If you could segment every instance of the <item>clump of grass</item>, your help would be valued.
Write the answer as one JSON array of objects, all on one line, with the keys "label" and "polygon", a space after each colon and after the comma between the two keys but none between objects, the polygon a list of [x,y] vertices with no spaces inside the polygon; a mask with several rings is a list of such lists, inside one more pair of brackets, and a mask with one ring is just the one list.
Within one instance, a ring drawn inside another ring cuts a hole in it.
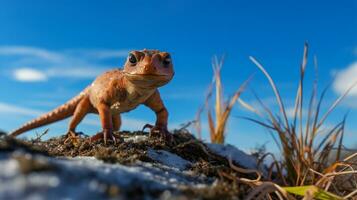
[{"label": "clump of grass", "polygon": [[[196,117],[196,124],[195,124],[199,139],[201,136],[201,130],[200,115],[206,108],[207,114],[209,129],[210,137],[211,142],[221,144],[225,143],[226,127],[231,112],[233,107],[243,91],[250,80],[250,78],[244,82],[228,100],[225,100],[223,96],[223,89],[221,75],[221,70],[224,62],[224,58],[219,59],[215,56],[212,62],[212,66],[214,73],[213,79],[208,89],[208,93],[207,93],[204,106],[200,108]],[[215,98],[214,105],[210,104],[210,100],[213,94],[215,91]],[[212,110],[214,110],[214,115],[213,117]],[[215,87],[215,89],[212,88]]]},{"label": "clump of grass", "polygon": [[[334,173],[341,162],[341,154],[346,118],[346,116],[338,123],[326,131],[326,120],[331,113],[349,92],[354,85],[347,89],[347,91],[335,100],[322,115],[321,106],[328,87],[324,89],[320,96],[318,96],[317,85],[317,79],[316,77],[312,87],[312,92],[308,99],[308,103],[305,103],[305,89],[304,81],[308,57],[308,45],[305,43],[302,63],[300,69],[300,77],[295,98],[294,110],[292,118],[288,118],[287,110],[279,91],[273,79],[263,66],[253,57],[249,58],[263,73],[268,80],[275,95],[276,101],[279,108],[279,113],[274,113],[273,109],[268,107],[257,97],[258,101],[264,110],[262,112],[240,99],[239,101],[241,105],[259,116],[259,119],[251,118],[245,118],[267,128],[273,136],[282,154],[282,161],[273,163],[277,168],[281,178],[282,184],[288,186],[299,186],[321,184],[321,174]],[[335,157],[332,161],[332,164],[328,162],[331,154],[335,147],[337,150]],[[315,67],[317,65],[315,58]],[[304,108],[308,108],[306,112]]]},{"label": "clump of grass", "polygon": [[[264,111],[259,110],[239,98],[249,79],[236,91],[232,97],[225,101],[222,94],[221,70],[223,63],[223,59],[214,58],[213,64],[214,77],[209,87],[204,106],[200,108],[196,117],[195,123],[199,138],[201,130],[200,115],[207,109],[207,114],[210,134],[212,143],[224,143],[225,137],[225,127],[231,111],[237,101],[248,110],[255,113],[260,118],[245,118],[265,127],[270,131],[282,154],[282,160],[278,161],[272,153],[257,156],[264,160],[267,156],[272,156],[274,161],[269,168],[269,176],[262,179],[260,171],[253,172],[257,174],[257,179],[252,180],[223,172],[219,172],[222,178],[251,187],[250,193],[245,199],[299,199],[299,195],[305,199],[349,199],[357,194],[357,189],[346,189],[345,185],[347,178],[352,188],[357,186],[357,167],[355,161],[351,161],[357,154],[343,160],[341,153],[346,120],[346,114],[340,122],[331,127],[325,125],[327,118],[349,92],[355,84],[333,102],[324,113],[321,107],[328,88],[327,86],[320,95],[318,95],[317,84],[317,72],[312,87],[311,93],[306,104],[304,82],[308,57],[308,45],[305,43],[303,58],[300,70],[300,77],[296,94],[292,118],[288,117],[287,110],[279,91],[273,79],[261,64],[255,58],[250,57],[251,61],[261,70],[268,80],[273,91],[280,111],[274,114],[274,109],[267,107],[256,95],[256,97]],[[231,169],[240,173],[251,173],[254,171],[239,168],[230,163]],[[211,105],[211,99],[215,91],[215,101]],[[275,166],[277,173],[272,173]],[[215,116],[211,113],[213,109]],[[335,157],[331,160],[332,154]],[[315,65],[317,70],[316,58]]]},{"label": "clump of grass", "polygon": [[[312,172],[318,174],[320,177],[315,185],[308,185],[288,187],[283,187],[271,181],[262,181],[259,177],[253,181],[245,178],[235,177],[225,174],[223,175],[230,179],[234,179],[238,182],[248,185],[252,188],[245,200],[266,199],[276,199],[285,200],[283,199],[292,200],[298,199],[311,200],[315,199],[324,200],[331,200],[329,199],[339,200],[356,199],[357,191],[357,181],[356,177],[357,173],[356,166],[356,162],[353,163],[353,158],[357,158],[357,153],[356,153],[335,164],[340,166],[333,172],[320,173],[310,169]],[[345,186],[349,181],[352,187],[349,189]],[[231,168],[237,171],[236,167],[231,164]],[[331,194],[330,190],[335,191]]]}]

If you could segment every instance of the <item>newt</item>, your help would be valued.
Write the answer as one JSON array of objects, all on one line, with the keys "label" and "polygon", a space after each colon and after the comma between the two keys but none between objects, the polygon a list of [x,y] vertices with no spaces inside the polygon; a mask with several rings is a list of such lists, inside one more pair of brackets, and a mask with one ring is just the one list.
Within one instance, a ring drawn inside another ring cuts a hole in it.
[{"label": "newt", "polygon": [[156,115],[156,121],[155,125],[146,124],[143,129],[150,128],[150,133],[159,132],[164,138],[171,137],[167,129],[168,117],[168,112],[160,96],[159,87],[163,86],[172,80],[174,73],[173,65],[171,57],[169,53],[156,50],[147,50],[143,50],[130,52],[122,69],[112,69],[100,75],[87,87],[79,94],[66,103],[47,113],[25,124],[16,130],[9,135],[15,137],[27,131],[65,119],[72,116],[68,126],[68,137],[78,137],[76,130],[77,126],[88,113],[94,113],[99,115],[102,131],[91,137],[89,141],[96,141],[102,139],[106,145],[108,139],[115,142],[118,138],[112,132],[119,131],[121,124],[121,113],[129,112],[142,104],[150,108]]}]

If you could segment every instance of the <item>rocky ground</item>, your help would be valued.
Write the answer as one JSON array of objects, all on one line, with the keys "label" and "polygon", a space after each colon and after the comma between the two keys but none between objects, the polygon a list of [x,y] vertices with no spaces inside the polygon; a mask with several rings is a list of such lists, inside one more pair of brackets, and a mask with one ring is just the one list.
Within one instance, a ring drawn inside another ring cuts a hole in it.
[{"label": "rocky ground", "polygon": [[111,142],[106,145],[101,141],[89,143],[85,134],[75,143],[66,140],[64,136],[43,141],[39,138],[31,140],[17,140],[10,138],[3,134],[0,139],[0,199],[52,199],[56,198],[77,199],[195,199],[239,199],[247,194],[250,188],[244,185],[240,186],[233,181],[226,178],[221,174],[228,174],[241,177],[254,178],[255,174],[239,174],[231,169],[228,160],[231,159],[235,165],[243,168],[256,169],[257,165],[255,158],[232,146],[228,145],[206,144],[196,139],[184,129],[173,133],[173,141],[168,143],[158,138],[149,137],[146,132],[120,132],[125,141],[117,144]]}]

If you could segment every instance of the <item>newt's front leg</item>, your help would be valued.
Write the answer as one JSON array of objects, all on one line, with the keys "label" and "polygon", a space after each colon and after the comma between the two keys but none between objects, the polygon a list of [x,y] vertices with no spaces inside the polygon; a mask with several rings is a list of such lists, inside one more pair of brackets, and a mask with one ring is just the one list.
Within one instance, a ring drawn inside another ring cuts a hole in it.
[{"label": "newt's front leg", "polygon": [[113,126],[112,115],[110,109],[110,107],[104,103],[100,103],[97,107],[98,112],[103,130],[99,133],[90,138],[91,143],[92,142],[103,138],[106,145],[108,138],[112,140],[116,143],[116,139],[113,134]]},{"label": "newt's front leg", "polygon": [[150,97],[148,98],[144,104],[154,111],[156,114],[156,121],[155,126],[148,124],[145,125],[144,128],[150,128],[150,134],[151,136],[155,136],[155,134],[159,134],[167,141],[172,141],[172,136],[168,131],[167,127],[168,121],[168,112],[163,103],[160,96],[159,92],[156,90],[154,94]]}]

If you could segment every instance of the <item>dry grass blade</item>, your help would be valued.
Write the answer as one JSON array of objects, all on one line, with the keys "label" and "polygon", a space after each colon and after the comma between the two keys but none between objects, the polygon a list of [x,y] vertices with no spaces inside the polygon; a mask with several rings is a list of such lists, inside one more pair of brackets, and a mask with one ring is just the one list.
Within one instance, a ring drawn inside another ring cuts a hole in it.
[{"label": "dry grass blade", "polygon": [[36,133],[36,138],[31,141],[33,142],[40,142],[42,137],[48,133],[49,131],[49,129],[47,129],[42,133],[40,134]]},{"label": "dry grass blade", "polygon": [[355,153],[345,158],[344,161],[346,162],[352,159],[352,158],[357,157],[357,153]]},{"label": "dry grass blade", "polygon": [[260,181],[262,177],[262,173],[260,171],[252,169],[248,169],[240,168],[234,165],[231,158],[230,160],[229,158],[229,166],[234,170],[237,172],[242,173],[248,174],[255,173],[257,176],[257,178],[253,180],[246,180],[250,182],[255,182]]},{"label": "dry grass blade", "polygon": [[[259,184],[259,186],[254,188],[245,199],[246,200],[260,200],[265,199],[266,196],[271,193],[277,192],[282,195],[285,199],[291,200],[296,199],[288,195],[288,194],[285,190],[278,185],[274,183],[270,182],[263,182]],[[284,199],[279,195],[278,198],[280,199]]]},{"label": "dry grass blade", "polygon": [[197,138],[200,140],[202,140],[202,130],[201,119],[201,115],[203,111],[203,109],[205,108],[201,107],[196,114],[195,119],[192,121],[194,121],[193,126],[196,131]]},{"label": "dry grass blade", "polygon": [[[282,130],[279,132],[284,132],[282,127],[279,122],[280,121],[279,117],[274,116],[273,112],[264,104],[258,96],[254,93],[255,97],[256,98],[258,102],[267,114],[268,116],[267,121],[269,121],[270,122],[272,127],[274,127],[274,130]],[[281,137],[280,135],[279,133],[279,137]]]},{"label": "dry grass blade", "polygon": [[267,178],[269,179],[267,180],[272,180],[273,167],[275,166],[276,167],[277,177],[275,178],[279,178],[279,176],[281,180],[276,180],[278,181],[282,181],[284,185],[288,185],[287,180],[286,182],[285,176],[283,172],[281,164],[272,153],[269,152],[265,154],[258,160],[257,164],[258,168],[258,170],[263,163],[264,165],[264,160],[265,160],[267,156],[269,156],[271,157],[273,161],[270,166],[269,169],[269,174]]},{"label": "dry grass blade", "polygon": [[276,130],[274,129],[276,128],[266,123],[260,121],[253,118],[241,116],[239,118],[245,119],[249,121],[253,122],[262,126],[268,128],[272,130]]},{"label": "dry grass blade", "polygon": [[217,132],[223,135],[224,133],[225,135],[225,127],[231,112],[236,102],[239,98],[242,93],[252,78],[252,76],[251,76],[244,82],[230,99],[229,102],[229,104],[224,107],[224,110],[220,117],[217,121],[219,122],[217,125]]},{"label": "dry grass blade", "polygon": [[[268,181],[261,181],[261,172],[257,170],[239,168],[233,164],[231,159],[229,159],[229,165],[232,170],[239,173],[240,174],[249,174],[254,173],[258,176],[257,177],[256,179],[252,179],[236,177],[232,175],[226,173],[222,171],[220,171],[220,175],[225,178],[229,179],[229,180],[238,182],[249,186],[252,187],[252,191],[244,198],[248,200],[265,199],[276,199],[286,200],[284,199],[291,200],[295,200],[295,198],[290,195],[282,188],[278,185],[272,182]],[[276,194],[273,197],[272,194]]]},{"label": "dry grass blade", "polygon": [[[344,195],[344,199],[350,199],[355,200],[357,195],[357,188],[356,190],[345,196]],[[352,199],[353,198],[355,199]]]},{"label": "dry grass blade", "polygon": [[[209,91],[206,97],[205,106],[207,110],[207,115],[210,134],[211,142],[214,143],[219,143],[221,144],[225,142],[226,125],[233,107],[238,100],[241,94],[252,77],[251,77],[242,84],[230,99],[228,99],[227,103],[224,103],[223,94],[223,89],[221,77],[221,71],[223,64],[224,59],[219,59],[215,56],[212,62],[213,71],[214,71],[213,81],[209,87]],[[215,88],[215,96],[214,109],[211,109],[210,106],[209,101],[212,95],[214,86]],[[199,118],[200,114],[204,109],[200,109],[196,117]],[[212,110],[214,110],[214,114],[212,114]],[[199,129],[200,132],[200,126]]]},{"label": "dry grass blade", "polygon": [[[320,112],[322,103],[325,96],[328,90],[329,86],[326,86],[322,92],[318,100],[316,107],[311,107],[312,110],[313,108],[314,115],[313,122],[312,120],[311,124],[307,124],[307,126],[311,126],[311,132],[306,132],[307,136],[308,137],[309,137],[307,149],[313,149],[313,145],[318,132],[320,127],[317,127]],[[309,159],[313,159],[312,157]]]},{"label": "dry grass blade", "polygon": [[323,116],[319,122],[317,126],[317,128],[321,127],[321,126],[325,121],[326,119],[329,115],[337,106],[350,92],[357,84],[357,82],[356,82],[350,86],[340,97],[336,99],[334,103],[330,106],[328,110]]},{"label": "dry grass blade", "polygon": [[325,135],[320,143],[315,148],[314,155],[318,155],[320,151],[320,149],[324,149],[322,148],[325,144],[325,147],[329,144],[333,146],[335,142],[333,139],[335,139],[340,132],[340,131],[344,130],[342,128],[344,122],[340,122],[340,123],[336,125]]},{"label": "dry grass blade", "polygon": [[[223,102],[222,91],[221,74],[221,70],[223,63],[224,58],[221,59],[221,61],[218,61],[218,59],[216,55],[213,60],[213,64],[212,65],[214,72],[215,86],[216,90],[215,107],[216,118],[217,120],[220,119],[220,116],[222,112]],[[218,128],[218,125],[217,126]]]},{"label": "dry grass blade", "polygon": [[[340,156],[343,145],[344,128],[347,114],[342,121],[329,129],[324,136],[325,130],[320,130],[326,123],[326,119],[351,90],[357,83],[348,88],[346,92],[336,99],[323,115],[320,118],[321,106],[328,88],[327,86],[322,92],[318,100],[317,95],[317,66],[315,58],[315,68],[316,73],[311,94],[307,105],[308,111],[305,112],[304,98],[305,88],[304,79],[306,72],[308,53],[308,45],[305,43],[302,62],[300,68],[300,77],[294,103],[294,112],[291,120],[286,117],[286,109],[277,87],[273,79],[261,64],[255,58],[250,57],[251,61],[260,69],[268,80],[275,96],[279,111],[275,115],[272,108],[266,107],[257,96],[256,98],[263,109],[263,113],[243,101],[239,103],[245,108],[260,117],[260,120],[246,117],[244,118],[260,125],[278,134],[279,138],[280,148],[283,158],[282,166],[286,172],[286,183],[284,184],[299,186],[315,184],[319,179],[317,173],[312,173],[310,169],[316,172],[323,172],[329,165],[332,151],[337,147],[335,160],[331,162],[339,162]],[[332,184],[330,180],[327,189]]]},{"label": "dry grass blade", "polygon": [[212,116],[211,111],[209,110],[207,111],[208,115],[208,119],[209,129],[210,133],[211,141],[216,141],[216,136],[215,131],[216,131],[214,122]]},{"label": "dry grass blade", "polygon": [[299,140],[300,148],[304,149],[305,147],[303,141],[304,141],[303,130],[303,124],[302,126],[303,120],[303,109],[304,91],[304,83],[305,71],[307,63],[308,55],[308,44],[306,43],[305,42],[303,59],[301,67],[300,88],[300,98],[299,113],[300,129],[299,127],[300,132],[300,136]]},{"label": "dry grass blade", "polygon": [[208,110],[209,104],[209,99],[210,99],[212,95],[214,82],[214,78],[213,78],[207,90],[205,98],[204,105],[201,106],[197,112],[195,118],[194,128],[196,129],[197,135],[200,140],[202,139],[202,135],[201,134],[202,130],[201,123],[201,116],[202,112],[205,110],[206,107]]},{"label": "dry grass blade", "polygon": [[[311,131],[312,118],[314,113],[315,112],[314,107],[316,103],[317,92],[318,74],[318,70],[317,59],[315,56],[314,59],[315,73],[312,92],[310,99],[308,109],[308,114],[307,118],[305,131],[306,135],[305,140],[305,146],[308,146],[311,140],[312,140],[310,131]],[[310,159],[312,159],[312,155],[310,154],[309,153]]]},{"label": "dry grass blade", "polygon": [[[309,170],[318,175],[322,177],[317,181],[315,185],[317,186],[324,187],[325,184],[325,191],[328,191],[331,185],[336,185],[336,184],[342,185],[344,184],[345,180],[349,179],[351,179],[347,177],[344,179],[340,179],[342,180],[342,184],[341,184],[341,180],[340,182],[333,183],[333,182],[338,176],[355,175],[357,174],[357,170],[356,170],[349,164],[346,162],[349,160],[356,156],[357,156],[357,152],[356,154],[352,155],[341,162],[335,163],[333,164],[325,170],[324,171],[326,172],[322,173],[318,172],[312,169]],[[357,194],[357,189],[354,189],[344,196],[343,199],[349,199],[353,197]],[[344,190],[343,190],[339,193],[345,193],[348,191]],[[340,170],[336,172],[337,169],[341,169]],[[337,190],[335,186],[335,190]]]},{"label": "dry grass blade", "polygon": [[246,109],[256,114],[261,117],[263,117],[263,115],[259,112],[260,111],[256,109],[252,106],[246,102],[241,98],[239,98],[238,101],[239,104]]},{"label": "dry grass blade", "polygon": [[277,88],[275,83],[272,78],[262,65],[257,61],[254,57],[250,56],[250,60],[260,69],[267,78],[268,79],[271,86],[275,94],[278,104],[280,108],[280,112],[282,113],[285,123],[285,127],[288,131],[290,128],[285,108],[284,104],[283,104],[281,96],[279,91]]}]

